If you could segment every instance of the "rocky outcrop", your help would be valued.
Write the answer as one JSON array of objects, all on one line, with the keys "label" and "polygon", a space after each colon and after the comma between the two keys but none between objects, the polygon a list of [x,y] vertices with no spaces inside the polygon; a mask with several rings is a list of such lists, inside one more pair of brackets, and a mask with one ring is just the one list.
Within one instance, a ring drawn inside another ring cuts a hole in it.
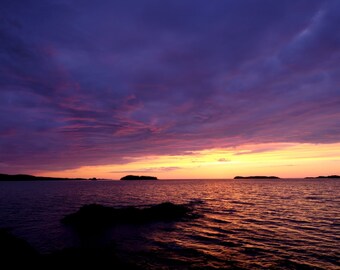
[{"label": "rocky outcrop", "polygon": [[109,227],[116,224],[142,224],[160,221],[174,221],[188,217],[192,217],[192,210],[189,206],[180,204],[175,204],[168,202],[158,204],[150,207],[144,208],[131,207],[117,208],[95,204],[85,205],[76,212],[66,216],[62,219],[62,223],[69,225],[78,231],[95,231]]}]

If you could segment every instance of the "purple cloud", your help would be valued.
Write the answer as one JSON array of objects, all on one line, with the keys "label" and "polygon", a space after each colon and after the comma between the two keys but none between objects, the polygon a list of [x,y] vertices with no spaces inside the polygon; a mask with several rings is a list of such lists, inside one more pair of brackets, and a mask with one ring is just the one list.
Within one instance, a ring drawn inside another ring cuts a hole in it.
[{"label": "purple cloud", "polygon": [[23,171],[67,169],[86,165],[127,163],[133,158],[148,155],[178,155],[209,148],[238,146],[243,144],[279,142],[329,143],[340,142],[340,10],[339,1],[304,0],[290,1],[205,1],[106,1],[24,1],[1,1],[0,25],[0,163],[4,171],[13,172]]},{"label": "purple cloud", "polygon": [[154,167],[138,169],[130,170],[122,170],[112,171],[109,173],[133,173],[158,172],[167,172],[182,169],[182,167],[174,166],[169,166],[167,167]]}]

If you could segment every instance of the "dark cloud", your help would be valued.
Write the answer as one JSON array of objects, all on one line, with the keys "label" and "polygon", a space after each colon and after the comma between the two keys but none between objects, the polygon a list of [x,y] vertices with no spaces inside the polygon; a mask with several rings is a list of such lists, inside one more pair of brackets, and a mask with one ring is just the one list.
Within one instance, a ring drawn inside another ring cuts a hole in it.
[{"label": "dark cloud", "polygon": [[230,162],[230,160],[225,158],[221,158],[217,160],[219,161],[217,162]]},{"label": "dark cloud", "polygon": [[12,171],[63,169],[86,165],[127,163],[132,158],[147,155],[175,155],[216,147],[226,147],[252,143],[283,142],[331,143],[340,141],[340,67],[340,8],[339,1],[304,0],[292,1],[232,1],[161,1],[152,0],[140,1],[43,1],[3,0],[0,7],[0,164],[7,164]]}]

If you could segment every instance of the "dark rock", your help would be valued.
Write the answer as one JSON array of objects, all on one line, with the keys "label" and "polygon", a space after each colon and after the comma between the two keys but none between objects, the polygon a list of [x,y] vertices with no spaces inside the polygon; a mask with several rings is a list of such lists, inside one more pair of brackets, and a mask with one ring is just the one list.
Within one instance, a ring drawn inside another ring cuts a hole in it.
[{"label": "dark rock", "polygon": [[75,213],[66,216],[62,219],[62,223],[69,225],[81,232],[83,231],[88,232],[92,231],[95,232],[101,229],[107,228],[116,224],[142,224],[160,221],[174,221],[188,217],[193,217],[191,208],[186,205],[178,205],[168,202],[167,202],[145,208],[128,207],[122,208],[116,208],[95,204],[86,205],[82,207]]},{"label": "dark rock", "polygon": [[19,263],[28,262],[32,262],[38,259],[39,255],[37,251],[32,248],[26,241],[17,237],[12,234],[6,229],[0,229],[0,255],[2,262],[5,261],[9,262],[12,264],[18,265]]},{"label": "dark rock", "polygon": [[95,269],[129,269],[136,270],[141,268],[131,263],[124,261],[116,255],[113,247],[107,246],[101,247],[87,247],[89,248],[80,247],[66,248],[46,255],[42,257],[43,266],[47,267],[43,269],[48,269],[52,264],[56,268],[67,268],[74,267],[77,269],[81,268],[86,269],[92,268]]},{"label": "dark rock", "polygon": [[142,209],[143,220],[146,221],[170,221],[178,219],[187,216],[187,215],[191,210],[188,206],[182,205],[177,205],[169,202],[165,202],[157,205],[151,206],[150,208]]},{"label": "dark rock", "polygon": [[149,176],[140,176],[132,175],[128,175],[123,177],[119,180],[158,180],[157,177]]},{"label": "dark rock", "polygon": [[0,257],[2,265],[2,269],[20,269],[24,268],[31,269],[51,269],[75,267],[75,269],[83,268],[86,269],[90,268],[99,269],[142,269],[142,268],[128,262],[121,260],[115,253],[113,246],[91,247],[86,248],[82,247],[67,248],[60,250],[58,250],[48,254],[40,254],[27,243],[26,241],[15,236],[5,229],[0,229]]}]

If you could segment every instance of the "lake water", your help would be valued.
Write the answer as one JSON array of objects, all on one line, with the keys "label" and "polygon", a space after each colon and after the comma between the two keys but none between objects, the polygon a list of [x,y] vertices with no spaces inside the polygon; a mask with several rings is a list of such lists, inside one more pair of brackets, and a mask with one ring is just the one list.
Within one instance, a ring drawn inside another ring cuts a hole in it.
[{"label": "lake water", "polygon": [[169,223],[158,223],[141,226],[123,226],[113,228],[101,242],[114,242],[116,254],[122,258],[147,269],[261,269],[265,268],[276,269],[340,269],[340,213],[340,181],[330,179],[314,180],[291,179],[287,180],[178,180],[156,181],[74,181],[30,182],[0,182],[0,227],[11,228],[13,234],[25,239],[35,248],[44,253],[80,245],[79,239],[71,230],[60,223],[61,218],[78,210],[84,204],[96,203],[115,207],[132,206],[149,206],[167,201],[175,203],[192,203],[200,217],[192,220]]}]

